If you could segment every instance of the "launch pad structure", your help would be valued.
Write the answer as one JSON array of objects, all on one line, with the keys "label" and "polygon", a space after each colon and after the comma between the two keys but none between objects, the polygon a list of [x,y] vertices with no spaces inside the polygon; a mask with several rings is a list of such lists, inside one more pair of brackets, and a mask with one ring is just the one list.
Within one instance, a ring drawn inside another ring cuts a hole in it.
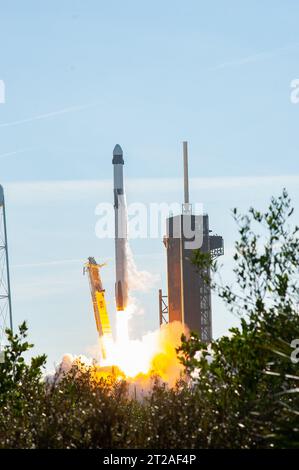
[{"label": "launch pad structure", "polygon": [[[212,316],[210,278],[210,267],[198,268],[192,263],[194,249],[191,242],[201,238],[200,253],[210,253],[211,259],[223,255],[224,251],[223,237],[216,235],[210,235],[209,218],[208,214],[198,215],[192,214],[192,206],[189,201],[188,156],[187,142],[183,142],[184,162],[184,203],[182,207],[182,214],[169,217],[166,222],[167,233],[163,240],[167,254],[167,270],[168,298],[159,291],[159,310],[160,324],[167,322],[179,321],[193,331],[199,334],[201,340],[208,343],[212,340]],[[186,235],[184,227],[190,227],[190,232]],[[189,233],[193,233],[193,239],[189,238]]]}]

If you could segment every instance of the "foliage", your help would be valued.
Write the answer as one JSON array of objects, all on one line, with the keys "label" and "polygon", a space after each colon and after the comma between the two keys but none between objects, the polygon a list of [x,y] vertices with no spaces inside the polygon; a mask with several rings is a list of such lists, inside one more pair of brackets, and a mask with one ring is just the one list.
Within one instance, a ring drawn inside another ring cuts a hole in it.
[{"label": "foliage", "polygon": [[42,369],[46,361],[46,356],[44,355],[33,357],[29,365],[25,363],[25,360],[23,354],[28,351],[34,346],[26,341],[28,328],[24,321],[19,327],[19,333],[14,335],[11,330],[7,329],[6,331],[8,342],[4,349],[4,361],[0,365],[0,405],[5,404],[5,403],[9,397],[13,397],[15,405],[20,405],[22,400],[22,385],[28,381],[33,387],[39,385],[42,374]]}]

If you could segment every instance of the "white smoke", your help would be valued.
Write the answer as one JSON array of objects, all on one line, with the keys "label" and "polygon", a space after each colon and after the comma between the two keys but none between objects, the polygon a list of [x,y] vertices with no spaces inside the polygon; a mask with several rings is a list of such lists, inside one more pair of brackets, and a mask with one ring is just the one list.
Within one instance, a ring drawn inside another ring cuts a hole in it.
[{"label": "white smoke", "polygon": [[173,387],[183,372],[184,367],[180,363],[177,357],[176,349],[180,344],[180,339],[183,332],[188,335],[188,330],[178,321],[163,325],[160,329],[148,333],[138,340],[132,340],[126,341],[126,337],[122,338],[123,342],[112,344],[112,350],[107,352],[110,359],[101,364],[93,358],[89,358],[83,355],[78,356],[70,354],[65,354],[60,363],[53,372],[49,374],[45,377],[45,381],[50,385],[55,385],[75,367],[77,378],[82,373],[89,371],[101,377],[107,377],[119,371],[125,373],[125,377],[119,376],[116,380],[125,380],[128,386],[129,396],[141,399],[149,393],[150,393],[155,380],[159,380],[160,383],[167,383],[169,387]]},{"label": "white smoke", "polygon": [[136,291],[147,292],[156,286],[159,281],[160,283],[160,278],[159,274],[152,274],[145,270],[139,271],[136,265],[131,248],[127,240],[126,249],[127,262],[128,276],[128,286],[130,291]]},{"label": "white smoke", "polygon": [[53,384],[60,381],[64,376],[68,374],[73,367],[77,365],[82,365],[87,368],[91,367],[96,364],[96,360],[92,358],[89,358],[83,355],[78,355],[78,356],[70,354],[71,353],[67,353],[63,355],[63,356],[59,364],[56,366],[54,370],[45,376],[45,381],[49,384]]}]

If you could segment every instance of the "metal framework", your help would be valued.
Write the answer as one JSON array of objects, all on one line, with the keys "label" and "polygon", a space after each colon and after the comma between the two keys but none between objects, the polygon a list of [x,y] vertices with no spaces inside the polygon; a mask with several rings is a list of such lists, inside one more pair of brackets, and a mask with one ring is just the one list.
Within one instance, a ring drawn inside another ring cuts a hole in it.
[{"label": "metal framework", "polygon": [[0,350],[6,339],[5,329],[9,328],[13,331],[12,307],[11,302],[10,275],[9,272],[8,244],[7,239],[6,214],[5,209],[5,203],[3,187],[0,184]]},{"label": "metal framework", "polygon": [[223,255],[224,254],[224,250],[223,247],[219,247],[221,248],[215,248],[217,249],[210,250],[212,259],[216,259],[218,257]]},{"label": "metal framework", "polygon": [[[200,306],[200,310],[201,314],[200,318],[201,326],[200,335],[201,333],[201,340],[208,343],[212,340],[212,310],[211,299],[210,276],[210,268],[200,269],[199,276]],[[210,235],[209,240],[211,258],[214,259],[224,254],[224,250],[222,237]]]},{"label": "metal framework", "polygon": [[210,269],[202,269],[199,276],[200,305],[200,319],[201,327],[200,332],[201,340],[205,342],[210,342],[212,339],[212,322],[211,299],[211,292],[209,283],[210,275]]},{"label": "metal framework", "polygon": [[168,309],[168,305],[167,301],[168,297],[167,295],[163,295],[162,290],[163,289],[159,289],[159,316],[160,326],[169,322]]}]

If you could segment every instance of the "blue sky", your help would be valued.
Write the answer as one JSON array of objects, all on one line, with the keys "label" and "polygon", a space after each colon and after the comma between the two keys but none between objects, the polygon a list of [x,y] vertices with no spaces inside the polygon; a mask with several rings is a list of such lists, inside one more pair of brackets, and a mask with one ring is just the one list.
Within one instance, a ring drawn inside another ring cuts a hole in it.
[{"label": "blue sky", "polygon": [[[113,311],[113,241],[98,241],[93,230],[96,222],[95,207],[99,202],[112,200],[112,177],[111,154],[116,142],[124,148],[129,202],[138,202],[181,201],[181,140],[188,140],[190,149],[191,200],[202,202],[209,213],[211,228],[224,235],[227,254],[223,260],[225,275],[231,279],[231,263],[229,257],[235,236],[230,210],[235,204],[245,209],[252,204],[264,207],[272,194],[287,186],[296,204],[299,197],[298,138],[299,106],[290,102],[290,81],[299,77],[299,44],[298,27],[299,5],[296,0],[259,2],[219,1],[92,1],[29,1],[0,2],[0,77],[6,84],[6,103],[0,105],[0,177],[6,193],[15,324],[26,317],[37,352],[46,351],[50,363],[57,361],[64,352],[85,353],[96,340],[87,282],[82,276],[82,261],[89,255],[110,260],[103,278]],[[165,255],[161,240],[139,240],[132,243],[138,266],[161,276],[161,285],[165,286]],[[138,298],[145,313],[136,318],[132,326],[132,334],[137,336],[157,325],[157,287]],[[236,321],[214,300],[214,334],[222,334]]]}]

